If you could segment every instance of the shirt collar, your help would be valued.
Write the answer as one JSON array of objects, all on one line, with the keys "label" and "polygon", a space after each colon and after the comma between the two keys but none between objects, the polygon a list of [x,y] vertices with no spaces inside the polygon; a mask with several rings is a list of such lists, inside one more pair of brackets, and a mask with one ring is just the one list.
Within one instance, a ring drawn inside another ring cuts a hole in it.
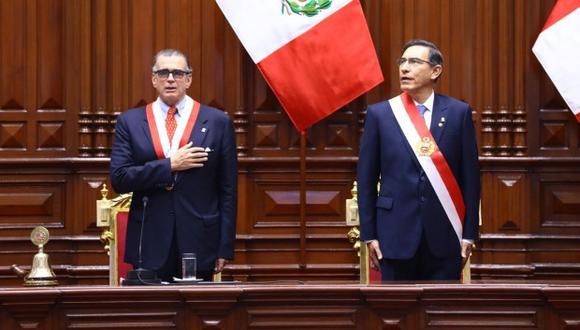
[{"label": "shirt collar", "polygon": [[[427,109],[427,111],[433,111],[434,101],[434,92],[433,90],[431,94],[429,97],[423,104]],[[420,104],[414,100],[413,101],[416,106]]]},{"label": "shirt collar", "polygon": [[[175,106],[177,110],[177,115],[179,115],[180,116],[183,112],[184,106],[185,108],[185,103],[186,97],[183,97]],[[170,106],[163,102],[163,100],[159,97],[158,96],[158,101],[164,117],[167,116],[168,108],[169,110]]]}]

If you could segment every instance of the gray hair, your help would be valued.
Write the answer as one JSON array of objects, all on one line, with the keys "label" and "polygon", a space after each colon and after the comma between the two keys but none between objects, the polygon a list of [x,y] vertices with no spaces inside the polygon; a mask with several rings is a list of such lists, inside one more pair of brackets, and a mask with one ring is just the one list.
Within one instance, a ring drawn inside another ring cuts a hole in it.
[{"label": "gray hair", "polygon": [[187,71],[191,71],[191,68],[188,61],[187,57],[181,52],[177,50],[173,49],[163,49],[156,54],[153,59],[152,70],[153,71],[155,71],[158,59],[163,56],[164,57],[170,57],[174,56],[181,57],[185,60],[186,64]]}]

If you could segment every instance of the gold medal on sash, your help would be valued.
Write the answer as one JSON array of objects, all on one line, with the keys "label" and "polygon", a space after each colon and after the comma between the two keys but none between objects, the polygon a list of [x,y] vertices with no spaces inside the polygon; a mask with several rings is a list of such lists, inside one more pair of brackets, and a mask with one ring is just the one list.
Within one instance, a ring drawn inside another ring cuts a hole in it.
[{"label": "gold medal on sash", "polygon": [[419,156],[428,157],[432,156],[431,155],[435,150],[435,145],[434,141],[429,138],[431,137],[422,137],[422,138],[416,145],[415,149]]}]

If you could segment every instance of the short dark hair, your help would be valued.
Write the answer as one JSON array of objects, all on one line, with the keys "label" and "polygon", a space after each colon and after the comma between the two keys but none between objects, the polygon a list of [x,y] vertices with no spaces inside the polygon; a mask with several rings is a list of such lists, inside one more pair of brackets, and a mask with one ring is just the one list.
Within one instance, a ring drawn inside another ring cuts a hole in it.
[{"label": "short dark hair", "polygon": [[429,48],[429,61],[434,65],[439,65],[443,66],[444,62],[442,54],[438,48],[434,43],[421,39],[414,39],[406,43],[402,48],[402,54],[410,47],[415,46],[421,46]]},{"label": "short dark hair", "polygon": [[161,50],[154,56],[152,66],[152,71],[155,71],[155,67],[157,63],[159,57],[163,56],[166,57],[176,56],[181,57],[185,60],[186,64],[186,69],[191,72],[191,68],[188,61],[187,57],[181,52],[177,50],[173,49],[164,49],[162,50]]}]

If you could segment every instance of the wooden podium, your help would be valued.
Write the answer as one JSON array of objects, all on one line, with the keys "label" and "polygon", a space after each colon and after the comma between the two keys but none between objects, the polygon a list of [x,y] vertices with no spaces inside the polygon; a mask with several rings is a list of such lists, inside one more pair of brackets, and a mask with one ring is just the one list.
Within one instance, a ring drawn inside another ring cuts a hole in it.
[{"label": "wooden podium", "polygon": [[422,283],[374,285],[365,285],[350,283],[309,283],[297,285],[283,285],[275,282],[270,283],[235,285],[214,284],[187,286],[156,286],[132,287],[88,286],[45,288],[3,288],[0,292],[0,329],[186,329],[190,330],[207,329],[409,329],[577,329],[580,324],[580,282],[554,283],[536,283],[520,281],[511,283],[504,282],[463,284],[458,283]]}]

